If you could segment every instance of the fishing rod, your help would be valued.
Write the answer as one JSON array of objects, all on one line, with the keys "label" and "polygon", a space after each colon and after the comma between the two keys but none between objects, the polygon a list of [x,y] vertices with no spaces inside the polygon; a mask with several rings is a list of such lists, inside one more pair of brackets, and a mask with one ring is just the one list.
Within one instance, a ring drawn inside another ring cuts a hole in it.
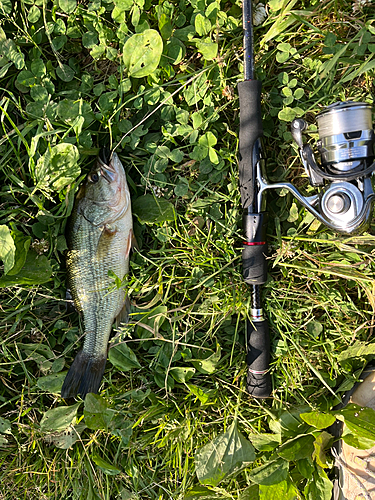
[{"label": "fishing rod", "polygon": [[267,215],[264,209],[264,196],[261,200],[258,195],[259,187],[257,180],[259,165],[264,162],[262,157],[261,138],[263,134],[261,107],[261,82],[254,79],[253,25],[251,0],[243,0],[244,55],[244,81],[238,84],[240,109],[239,150],[239,177],[241,200],[243,211],[243,229],[245,238],[242,252],[243,274],[244,281],[251,287],[251,304],[250,317],[247,321],[246,331],[247,347],[247,390],[249,394],[257,398],[265,398],[271,395],[271,380],[269,372],[270,346],[270,340],[268,323],[263,314],[261,299],[261,286],[267,281],[266,244],[266,235]]},{"label": "fishing rod", "polygon": [[318,192],[311,196],[304,196],[293,184],[286,182],[268,183],[265,169],[265,161],[262,155],[261,140],[263,133],[261,111],[261,82],[254,79],[254,62],[251,0],[243,0],[244,48],[244,81],[238,84],[240,108],[239,155],[239,173],[241,200],[243,211],[243,227],[245,238],[242,253],[244,281],[252,287],[252,301],[250,318],[247,322],[247,391],[256,398],[270,397],[271,391],[271,381],[269,372],[270,340],[268,324],[263,315],[261,300],[261,287],[267,280],[266,249],[266,234],[267,214],[265,210],[265,192],[270,189],[287,189],[317,219],[334,232],[350,235],[362,232],[369,226],[372,215],[375,196],[371,178],[375,170],[375,135],[372,122],[372,106],[364,102],[340,101],[325,107],[316,117],[318,136],[316,146],[320,155],[320,164],[316,161],[312,147],[304,143],[302,134],[308,127],[307,122],[300,117],[291,122],[291,134],[298,147],[300,159],[311,186],[317,188]]}]

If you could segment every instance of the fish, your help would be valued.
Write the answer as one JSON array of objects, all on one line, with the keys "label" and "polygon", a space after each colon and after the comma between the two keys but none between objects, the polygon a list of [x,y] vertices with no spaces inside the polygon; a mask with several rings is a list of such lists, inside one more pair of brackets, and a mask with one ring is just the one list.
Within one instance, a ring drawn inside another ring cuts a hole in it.
[{"label": "fish", "polygon": [[77,193],[72,214],[68,223],[67,239],[68,249],[66,260],[68,282],[75,307],[83,318],[84,332],[84,341],[82,349],[76,356],[65,378],[61,392],[63,398],[75,397],[79,394],[84,399],[88,393],[98,393],[105,368],[108,351],[108,344],[114,321],[120,321],[126,318],[129,307],[126,291],[114,285],[113,273],[122,280],[129,270],[129,262],[133,236],[133,226],[130,194],[124,169],[118,155],[114,152],[108,159],[108,154],[102,150],[87,178]]}]

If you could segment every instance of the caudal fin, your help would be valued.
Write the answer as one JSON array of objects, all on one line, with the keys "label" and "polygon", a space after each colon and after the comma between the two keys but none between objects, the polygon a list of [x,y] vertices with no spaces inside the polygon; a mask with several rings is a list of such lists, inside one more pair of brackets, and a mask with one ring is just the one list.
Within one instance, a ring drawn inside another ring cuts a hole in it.
[{"label": "caudal fin", "polygon": [[61,394],[63,398],[75,397],[79,393],[83,399],[89,392],[96,393],[98,392],[103,375],[106,363],[106,357],[92,357],[80,351],[76,356],[67,374],[62,387]]}]

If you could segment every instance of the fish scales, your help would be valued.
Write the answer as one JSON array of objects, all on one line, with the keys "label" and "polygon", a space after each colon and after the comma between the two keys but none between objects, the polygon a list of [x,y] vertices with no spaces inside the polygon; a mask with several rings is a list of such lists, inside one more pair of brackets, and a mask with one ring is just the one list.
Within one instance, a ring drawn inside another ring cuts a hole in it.
[{"label": "fish scales", "polygon": [[[95,346],[95,332],[104,338],[109,337],[113,320],[117,316],[119,308],[122,308],[125,294],[123,289],[116,289],[108,291],[113,284],[113,279],[107,275],[111,269],[117,276],[122,277],[128,272],[128,266],[125,259],[112,259],[114,255],[121,254],[122,250],[127,244],[126,238],[123,237],[124,232],[105,238],[108,242],[107,255],[97,253],[99,242],[103,235],[101,229],[92,230],[88,222],[83,219],[80,231],[76,232],[77,236],[73,245],[80,250],[71,252],[68,261],[69,274],[71,274],[72,292],[73,297],[83,315],[86,336],[85,341],[90,352],[95,352],[95,347],[106,347],[105,341]],[[105,316],[102,311],[106,311]]]},{"label": "fish scales", "polygon": [[[104,370],[107,354],[108,343],[113,322],[121,313],[125,305],[125,291],[114,286],[113,278],[108,275],[110,270],[121,279],[128,273],[130,244],[132,237],[132,224],[130,195],[122,165],[115,153],[109,165],[103,165],[103,161],[90,173],[89,180],[78,194],[70,225],[68,239],[69,250],[67,260],[68,280],[76,307],[83,317],[85,336],[83,348],[76,357],[63,384],[62,393],[63,397],[71,397],[79,393],[84,397],[89,392],[97,392]],[[94,186],[90,177],[96,180]]]}]

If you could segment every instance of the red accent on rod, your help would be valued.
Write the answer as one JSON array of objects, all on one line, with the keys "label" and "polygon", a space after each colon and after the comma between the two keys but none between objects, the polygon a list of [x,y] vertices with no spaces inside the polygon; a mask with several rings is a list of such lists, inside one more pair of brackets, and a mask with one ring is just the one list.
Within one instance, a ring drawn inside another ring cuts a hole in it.
[{"label": "red accent on rod", "polygon": [[253,246],[263,245],[267,242],[246,242],[244,241],[243,243],[244,245]]}]

